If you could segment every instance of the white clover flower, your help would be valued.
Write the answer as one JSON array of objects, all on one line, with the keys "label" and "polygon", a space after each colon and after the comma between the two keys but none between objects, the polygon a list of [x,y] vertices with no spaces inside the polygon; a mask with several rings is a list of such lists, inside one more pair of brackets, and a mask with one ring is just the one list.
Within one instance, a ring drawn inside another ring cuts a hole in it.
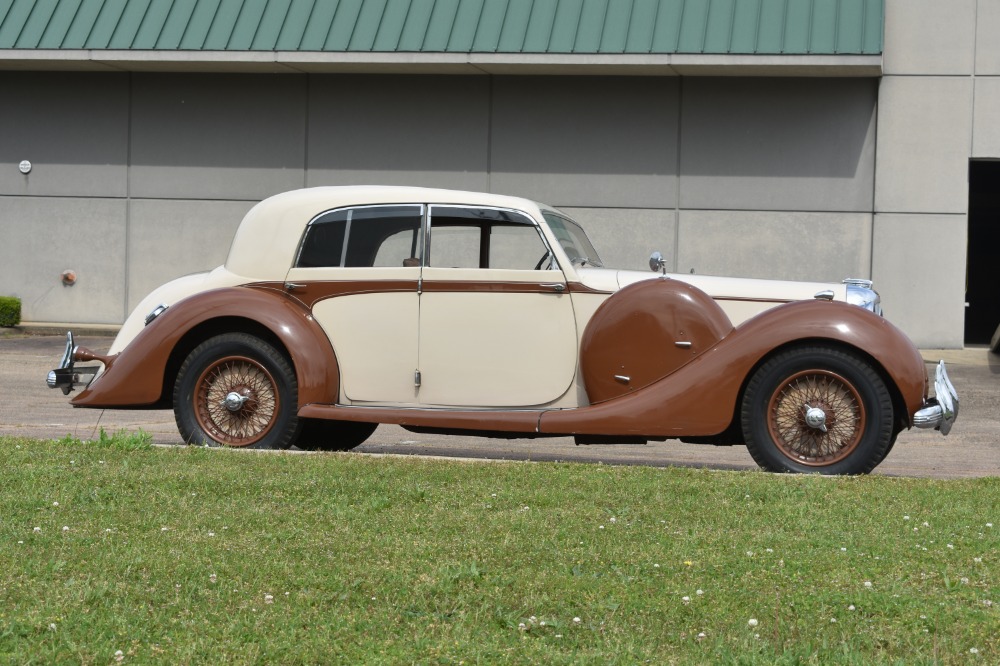
[{"label": "white clover flower", "polygon": [[856,608],[853,604],[848,606],[848,610],[851,611],[855,611],[856,609]]},{"label": "white clover flower", "polygon": [[993,523],[992,522],[988,522],[985,524],[987,528],[991,528],[993,527]]},{"label": "white clover flower", "polygon": [[542,627],[546,626],[546,622],[544,620],[539,623],[541,627]]},{"label": "white clover flower", "polygon": [[66,532],[70,530],[69,526],[63,526],[62,529],[63,532]]},{"label": "white clover flower", "polygon": [[962,577],[960,580],[962,584],[969,584],[969,578],[965,577]]},{"label": "white clover flower", "polygon": [[210,537],[214,537],[215,536],[215,532],[208,532],[208,536]]},{"label": "white clover flower", "polygon": [[974,557],[973,560],[976,563],[980,563],[982,562],[982,558],[980,557]]},{"label": "white clover flower", "polygon": [[209,577],[210,582],[212,583],[216,583],[217,581],[217,576],[215,573],[211,573]]},{"label": "white clover flower", "polygon": [[755,627],[759,625],[758,620],[754,618],[750,618],[748,621],[748,626],[751,627]]},{"label": "white clover flower", "polygon": [[611,523],[616,523],[616,519],[615,517],[611,517],[610,520]]},{"label": "white clover flower", "polygon": [[841,547],[840,550],[842,552],[846,552],[847,550],[847,548],[845,547]]},{"label": "white clover flower", "polygon": [[702,640],[706,638],[706,636],[705,632],[699,632],[699,633],[697,636],[697,640]]},{"label": "white clover flower", "polygon": [[948,549],[954,549],[954,545],[950,543],[948,543],[947,546]]},{"label": "white clover flower", "polygon": [[926,521],[925,520],[922,524],[923,527],[930,527],[929,523]]},{"label": "white clover flower", "polygon": [[529,622],[534,623],[538,622],[537,621],[537,617],[533,615],[529,617]]},{"label": "white clover flower", "polygon": [[697,589],[696,591],[696,595],[701,596],[705,593],[704,592],[702,589]]},{"label": "white clover flower", "polygon": [[41,532],[41,528],[37,526],[33,528],[33,532],[35,533],[39,533]]},{"label": "white clover flower", "polygon": [[524,631],[528,630],[527,629],[526,623],[522,622],[518,625],[519,630]]},{"label": "white clover flower", "polygon": [[161,528],[161,532],[165,532],[168,531],[169,528],[164,526],[162,527]]},{"label": "white clover flower", "polygon": [[653,566],[655,568],[660,568],[660,565],[658,563],[654,563]]},{"label": "white clover flower", "polygon": [[975,647],[973,647],[969,649],[969,653],[974,655],[977,654],[978,654],[979,650]]},{"label": "white clover flower", "polygon": [[837,619],[835,618],[831,618],[830,621],[830,623],[837,623]]},{"label": "white clover flower", "polygon": [[52,504],[53,507],[57,507],[59,506],[59,502],[58,501],[54,501]]},{"label": "white clover flower", "polygon": [[864,583],[864,587],[870,589],[871,589],[873,585],[871,581],[865,581]]},{"label": "white clover flower", "polygon": [[117,650],[114,654],[114,657],[115,661],[120,662],[124,660],[124,654],[121,650]]},{"label": "white clover flower", "polygon": [[601,530],[605,529],[605,526],[604,525],[600,525],[598,529]]},{"label": "white clover flower", "polygon": [[988,607],[992,607],[993,603],[992,600],[984,600],[983,603],[984,606]]},{"label": "white clover flower", "polygon": [[682,601],[684,604],[688,604],[690,601],[690,597],[688,596],[684,596],[682,597]]},{"label": "white clover flower", "polygon": [[269,594],[269,593],[264,595],[264,600],[265,604],[271,604],[275,601],[273,595]]},{"label": "white clover flower", "polygon": [[910,520],[910,516],[908,515],[904,515],[903,518],[904,521],[908,521]]},{"label": "white clover flower", "polygon": [[573,619],[573,623],[576,624],[580,624],[582,621],[580,617],[574,617]]},{"label": "white clover flower", "polygon": [[754,555],[753,551],[746,551],[746,555],[749,557],[751,557]]},{"label": "white clover flower", "polygon": [[54,623],[50,623],[47,628],[51,631],[56,631],[57,627],[58,626]]},{"label": "white clover flower", "polygon": [[767,548],[765,549],[767,553],[772,553],[775,551],[771,548]]}]

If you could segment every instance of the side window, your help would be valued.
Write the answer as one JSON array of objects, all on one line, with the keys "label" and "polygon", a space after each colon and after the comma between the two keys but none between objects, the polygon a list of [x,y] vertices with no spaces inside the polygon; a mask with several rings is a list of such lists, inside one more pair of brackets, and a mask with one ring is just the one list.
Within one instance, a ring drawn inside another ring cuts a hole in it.
[{"label": "side window", "polygon": [[517,212],[494,209],[441,206],[433,206],[431,210],[431,229],[428,265],[438,267],[467,268],[486,268],[516,270],[532,270],[549,254],[535,224],[527,217]]},{"label": "side window", "polygon": [[377,206],[342,209],[331,211],[317,218],[308,226],[296,263],[296,267],[397,267],[419,265],[422,212],[422,207],[418,205],[401,206]]}]

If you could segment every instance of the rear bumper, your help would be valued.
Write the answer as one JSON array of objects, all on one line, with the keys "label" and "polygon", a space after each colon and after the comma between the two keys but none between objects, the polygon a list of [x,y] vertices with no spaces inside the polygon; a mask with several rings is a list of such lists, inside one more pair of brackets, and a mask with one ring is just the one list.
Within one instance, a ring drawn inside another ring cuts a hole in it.
[{"label": "rear bumper", "polygon": [[943,435],[947,435],[958,416],[959,406],[959,398],[948,376],[944,362],[940,361],[937,367],[935,382],[935,397],[927,400],[924,407],[916,412],[913,417],[913,425],[918,428],[939,430]]}]

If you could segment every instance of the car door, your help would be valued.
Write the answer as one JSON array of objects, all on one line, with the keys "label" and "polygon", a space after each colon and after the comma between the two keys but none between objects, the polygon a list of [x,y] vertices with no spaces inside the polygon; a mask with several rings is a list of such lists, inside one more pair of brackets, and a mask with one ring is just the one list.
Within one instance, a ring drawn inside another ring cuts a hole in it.
[{"label": "car door", "polygon": [[417,366],[418,298],[424,210],[422,205],[352,206],[326,212],[309,223],[295,265],[286,276],[286,289],[309,306],[314,317],[329,337],[337,357],[341,378],[340,400],[345,402],[408,405],[417,403],[414,373]]},{"label": "car door", "polygon": [[487,207],[431,205],[428,212],[429,219],[420,299],[418,400],[421,405],[481,408],[509,408],[539,405],[557,400],[571,387],[577,367],[577,337],[573,307],[565,279],[532,219],[524,213]]}]

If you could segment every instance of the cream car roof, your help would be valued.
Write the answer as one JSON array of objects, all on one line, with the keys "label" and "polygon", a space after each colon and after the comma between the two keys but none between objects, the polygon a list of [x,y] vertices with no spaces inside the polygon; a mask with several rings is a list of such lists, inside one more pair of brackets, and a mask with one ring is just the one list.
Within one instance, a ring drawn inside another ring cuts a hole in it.
[{"label": "cream car roof", "polygon": [[353,205],[392,204],[468,204],[522,210],[538,220],[541,208],[549,208],[527,199],[495,194],[431,188],[383,186],[330,186],[295,190],[272,196],[255,205],[244,217],[234,237],[226,263],[226,269],[238,275],[261,280],[282,280],[286,275],[307,223],[318,215],[329,210]]}]

